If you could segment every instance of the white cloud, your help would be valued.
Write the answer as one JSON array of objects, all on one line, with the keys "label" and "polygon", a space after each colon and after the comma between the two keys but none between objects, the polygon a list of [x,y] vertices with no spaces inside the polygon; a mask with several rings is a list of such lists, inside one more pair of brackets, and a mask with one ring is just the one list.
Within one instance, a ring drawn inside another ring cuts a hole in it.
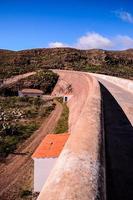
[{"label": "white cloud", "polygon": [[93,33],[88,33],[85,35],[81,37],[77,40],[77,44],[75,46],[78,48],[83,49],[87,49],[100,48],[107,49],[112,47],[112,41],[108,38],[103,36],[98,33],[92,32]]},{"label": "white cloud", "polygon": [[64,47],[70,46],[61,42],[51,42],[50,44],[49,42],[49,47],[51,48]]},{"label": "white cloud", "polygon": [[133,15],[130,13],[126,11],[120,10],[122,11],[115,11],[116,15],[122,20],[126,22],[133,23]]},{"label": "white cloud", "polygon": [[119,49],[124,49],[133,48],[133,38],[130,37],[126,35],[120,35],[116,36],[113,40],[114,46],[114,48]]},{"label": "white cloud", "polygon": [[88,34],[84,35],[77,39],[77,42],[75,44],[71,45],[60,42],[55,42],[49,43],[49,47],[51,48],[62,47],[71,47],[79,49],[96,49],[94,48],[102,49],[106,49],[121,50],[131,48],[133,48],[133,38],[126,35],[117,35],[111,38],[106,37],[98,33],[94,32],[90,33],[86,33]]}]

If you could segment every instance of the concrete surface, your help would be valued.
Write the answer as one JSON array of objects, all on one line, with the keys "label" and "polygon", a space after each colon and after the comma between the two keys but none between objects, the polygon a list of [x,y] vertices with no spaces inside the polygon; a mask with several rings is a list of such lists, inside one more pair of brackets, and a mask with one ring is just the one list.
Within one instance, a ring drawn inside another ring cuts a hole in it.
[{"label": "concrete surface", "polygon": [[[124,88],[118,86],[113,83],[111,83],[111,82],[101,78],[100,79],[98,75],[97,78],[97,80],[105,86],[109,91],[121,107],[129,120],[133,126],[133,93],[128,90],[127,90]],[[129,81],[130,83],[130,80]]]},{"label": "concrete surface", "polygon": [[[132,126],[130,121],[127,117],[128,113],[125,114],[125,113],[114,97],[112,95],[103,85],[101,85],[101,89],[103,104],[104,123],[105,137],[105,144],[106,166],[106,188],[107,194],[106,192],[107,198],[109,200],[132,200],[133,198],[133,143],[133,126]],[[118,96],[116,97],[123,97],[121,92],[119,89],[120,93],[114,93]],[[115,92],[118,88],[113,87]],[[129,100],[127,95],[127,101]]]},{"label": "concrete surface", "polygon": [[[68,94],[65,90],[67,84],[64,86],[63,82],[72,84],[72,92],[73,96],[68,104],[70,110],[69,123],[69,131],[71,135],[67,143],[58,160],[56,165],[42,191],[38,199],[38,200],[42,200],[46,199],[51,200],[99,200],[106,199],[106,193],[108,200],[132,200],[133,192],[133,171],[132,169],[133,161],[133,102],[132,81],[103,75],[94,74],[90,74],[82,72],[64,71],[57,70],[62,80],[57,85],[54,92],[58,94]],[[105,133],[105,145],[106,169],[106,173],[104,173],[104,159],[100,160],[100,152],[103,156],[103,152],[101,148],[104,137],[103,132]],[[97,82],[93,77],[94,75],[101,85],[102,102],[103,106],[101,110],[101,99],[99,86]],[[100,175],[101,162],[103,170]],[[101,129],[104,124],[104,131],[101,130]],[[98,189],[100,185],[101,190]],[[107,188],[107,194],[106,191],[106,186]]]},{"label": "concrete surface", "polygon": [[[98,82],[93,78],[91,76],[80,73],[74,72],[69,72],[57,71],[62,79],[72,84],[72,92],[73,96],[70,100],[68,104],[70,110],[69,123],[69,131],[71,134],[52,172],[48,178],[46,183],[43,188],[38,199],[39,200],[45,200],[43,199],[52,200],[93,200],[97,198],[100,194],[98,190],[100,165],[100,152],[101,132],[101,124],[100,120],[101,112],[101,101],[100,90]],[[54,92],[57,93],[57,88],[62,88],[57,85]],[[101,186],[103,184],[101,180],[100,182]]]},{"label": "concrete surface", "polygon": [[133,81],[102,75],[96,74],[94,75],[101,84],[101,89],[103,104],[104,118],[105,140],[106,167],[106,177],[107,199],[110,200],[133,200],[133,167],[132,169],[133,163]]},{"label": "concrete surface", "polygon": [[126,79],[122,78],[120,78],[112,76],[97,74],[93,73],[89,73],[89,74],[101,79],[112,83],[116,85],[117,86],[118,86],[123,89],[132,93],[133,93],[133,81],[131,80]]}]

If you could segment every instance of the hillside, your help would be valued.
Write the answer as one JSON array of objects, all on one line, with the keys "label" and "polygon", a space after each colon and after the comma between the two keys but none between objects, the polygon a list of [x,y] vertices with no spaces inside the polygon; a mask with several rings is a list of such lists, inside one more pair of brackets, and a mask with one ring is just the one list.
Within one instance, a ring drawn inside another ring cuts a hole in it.
[{"label": "hillside", "polygon": [[87,71],[117,76],[133,79],[133,49],[122,51],[109,51],[93,49],[94,50],[80,50],[69,48],[49,48],[45,49],[32,49],[30,50],[16,51],[0,50],[0,78],[2,79],[10,76],[27,72],[35,70],[39,68],[48,69],[52,68],[55,69],[65,69],[74,70]]},{"label": "hillside", "polygon": [[18,96],[18,90],[22,90],[24,88],[39,89],[43,91],[45,95],[46,94],[50,94],[52,91],[58,80],[58,75],[50,70],[41,70],[34,74],[19,80],[16,82],[11,84],[3,85],[0,89],[0,95],[5,96]]}]

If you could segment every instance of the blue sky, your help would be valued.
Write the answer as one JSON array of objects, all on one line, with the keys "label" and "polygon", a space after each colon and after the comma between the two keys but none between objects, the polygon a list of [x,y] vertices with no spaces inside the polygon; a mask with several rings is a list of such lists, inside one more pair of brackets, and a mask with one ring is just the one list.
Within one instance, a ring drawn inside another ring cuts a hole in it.
[{"label": "blue sky", "polygon": [[19,50],[24,49],[50,47],[59,47],[68,46],[83,49],[97,48],[110,49],[124,49],[133,47],[133,3],[131,3],[131,0],[101,0],[103,1],[95,0],[91,1],[79,0],[0,0],[0,49],[6,49]]}]

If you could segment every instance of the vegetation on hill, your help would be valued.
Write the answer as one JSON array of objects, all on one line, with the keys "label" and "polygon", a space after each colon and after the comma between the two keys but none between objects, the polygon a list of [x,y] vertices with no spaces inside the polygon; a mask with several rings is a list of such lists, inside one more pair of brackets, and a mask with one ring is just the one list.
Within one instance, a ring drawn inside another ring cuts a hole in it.
[{"label": "vegetation on hill", "polygon": [[39,89],[43,90],[45,94],[50,93],[51,93],[58,79],[58,75],[55,73],[49,70],[38,70],[36,74],[30,76],[17,82],[12,85],[7,86],[0,88],[0,96],[1,94],[0,101],[0,158],[5,157],[10,153],[14,152],[14,151],[17,147],[18,144],[26,139],[39,127],[41,123],[43,118],[47,117],[53,109],[54,109],[55,105],[52,101],[44,101],[43,99],[39,98],[22,97],[18,97],[18,91],[19,89],[28,88],[32,88]]},{"label": "vegetation on hill", "polygon": [[43,118],[49,115],[53,109],[54,109],[55,105],[52,100],[47,102],[39,98],[19,97],[0,97],[0,158],[5,157],[10,153],[14,152],[14,151],[19,143],[30,137],[33,132],[39,127],[41,123]]},{"label": "vegetation on hill", "polygon": [[39,71],[34,75],[28,77],[28,78],[20,80],[17,84],[17,87],[18,85],[19,89],[26,88],[38,89],[42,90],[45,94],[50,94],[52,91],[54,87],[57,82],[58,78],[58,75],[55,73],[49,70],[46,70],[44,71],[41,70]]},{"label": "vegetation on hill", "polygon": [[43,94],[50,94],[52,91],[54,87],[57,82],[58,78],[58,75],[55,73],[49,70],[40,70],[35,74],[28,77],[24,79],[19,80],[18,82],[12,85],[7,86],[0,89],[0,94],[4,96],[11,96],[18,95],[18,90],[20,90],[24,88],[40,89],[41,90],[45,93]]},{"label": "vegetation on hill", "polygon": [[41,69],[60,69],[77,70],[93,72],[100,73],[133,79],[133,50],[131,49],[123,51],[118,51],[92,50],[80,50],[68,48],[57,48],[53,49],[36,49],[21,51],[10,51],[0,50],[0,78],[5,78],[15,74],[19,74],[36,70]]},{"label": "vegetation on hill", "polygon": [[68,123],[69,113],[69,109],[66,104],[67,103],[62,103],[63,109],[61,116],[58,122],[54,132],[57,134],[64,133],[68,131]]}]

